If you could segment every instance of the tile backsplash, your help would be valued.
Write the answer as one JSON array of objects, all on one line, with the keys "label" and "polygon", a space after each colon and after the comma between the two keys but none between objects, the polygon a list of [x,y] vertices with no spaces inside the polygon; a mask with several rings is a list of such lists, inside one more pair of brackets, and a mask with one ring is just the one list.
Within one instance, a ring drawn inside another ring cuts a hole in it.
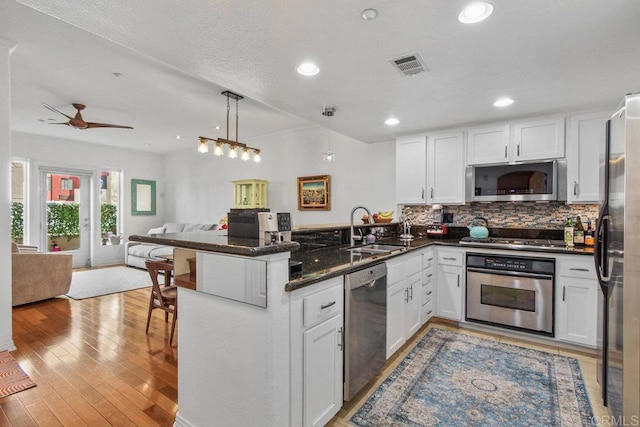
[{"label": "tile backsplash", "polygon": [[[575,205],[568,205],[562,202],[549,202],[545,203],[527,202],[496,202],[492,203],[471,203],[467,205],[461,205],[443,206],[443,212],[449,212],[453,214],[453,226],[466,226],[470,224],[474,217],[478,216],[486,218],[491,228],[525,228],[548,229],[562,229],[568,217],[580,216],[585,228],[587,224],[587,218],[593,221],[598,215],[598,205],[591,204]],[[422,206],[413,205],[404,207],[403,211],[413,224],[420,225],[428,224],[433,222],[431,206]]]}]

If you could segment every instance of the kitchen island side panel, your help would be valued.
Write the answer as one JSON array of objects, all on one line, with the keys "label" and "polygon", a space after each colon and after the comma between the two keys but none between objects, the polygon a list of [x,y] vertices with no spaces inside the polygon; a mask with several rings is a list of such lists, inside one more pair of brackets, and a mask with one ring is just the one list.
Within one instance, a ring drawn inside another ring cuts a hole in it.
[{"label": "kitchen island side panel", "polygon": [[178,409],[175,425],[199,427],[218,426],[269,426],[278,427],[290,425],[290,406],[289,295],[284,291],[288,278],[288,266],[289,252],[277,254],[254,258],[267,261],[267,308],[262,308],[183,288],[179,288],[178,301],[178,391]]}]

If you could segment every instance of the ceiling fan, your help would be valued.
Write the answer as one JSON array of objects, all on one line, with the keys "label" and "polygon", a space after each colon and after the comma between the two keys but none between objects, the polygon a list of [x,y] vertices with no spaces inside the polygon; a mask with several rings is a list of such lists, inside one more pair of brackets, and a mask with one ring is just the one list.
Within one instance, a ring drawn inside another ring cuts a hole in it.
[{"label": "ceiling fan", "polygon": [[52,124],[57,124],[66,125],[76,129],[103,128],[116,128],[133,129],[133,127],[128,126],[111,124],[92,122],[87,122],[82,118],[81,111],[87,107],[84,104],[74,103],[72,105],[77,111],[74,117],[72,117],[43,102],[42,105],[51,111],[56,112],[68,118],[69,120],[68,122],[58,123],[49,123]]}]

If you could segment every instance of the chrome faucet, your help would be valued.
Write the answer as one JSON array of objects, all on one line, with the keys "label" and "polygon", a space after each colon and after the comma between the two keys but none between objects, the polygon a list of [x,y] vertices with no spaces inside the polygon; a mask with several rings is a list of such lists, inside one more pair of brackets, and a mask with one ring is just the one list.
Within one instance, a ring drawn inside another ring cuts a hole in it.
[{"label": "chrome faucet", "polygon": [[405,240],[409,240],[413,239],[413,237],[410,233],[411,227],[411,223],[408,217],[403,213],[400,216],[399,220],[402,224],[403,228],[403,234],[401,234],[400,239]]},{"label": "chrome faucet", "polygon": [[368,223],[371,224],[372,218],[372,216],[370,212],[366,207],[359,205],[353,208],[351,212],[350,219],[350,246],[353,247],[355,243],[356,240],[364,241],[364,240],[361,234],[358,239],[354,234],[354,214],[356,210],[361,209],[365,210],[368,216]]}]

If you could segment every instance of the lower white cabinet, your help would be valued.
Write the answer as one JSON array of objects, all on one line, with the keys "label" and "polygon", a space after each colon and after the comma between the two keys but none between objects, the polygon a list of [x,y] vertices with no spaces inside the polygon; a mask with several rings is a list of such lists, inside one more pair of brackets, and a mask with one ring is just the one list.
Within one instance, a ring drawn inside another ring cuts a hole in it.
[{"label": "lower white cabinet", "polygon": [[462,320],[462,309],[463,287],[463,265],[464,251],[451,249],[444,250],[439,248],[437,252],[436,297],[436,315],[440,317],[458,321]]},{"label": "lower white cabinet", "polygon": [[404,344],[422,325],[421,319],[422,265],[422,255],[411,254],[395,258],[387,261],[388,276],[387,301],[387,322],[386,357],[388,358]]},{"label": "lower white cabinet", "polygon": [[422,283],[421,314],[421,324],[425,324],[434,314],[434,284],[435,280],[434,271],[434,253],[433,249],[428,249],[423,255]]},{"label": "lower white cabinet", "polygon": [[336,277],[292,292],[290,303],[291,376],[292,380],[291,387],[292,425],[309,426],[325,426],[342,407],[343,397],[344,317],[344,277]]},{"label": "lower white cabinet", "polygon": [[557,256],[556,293],[556,338],[573,343],[594,347],[598,346],[598,325],[601,320],[600,288],[596,278],[595,266],[591,257],[581,257],[575,256]]},{"label": "lower white cabinet", "polygon": [[304,332],[304,390],[304,426],[323,426],[338,412],[342,405],[343,395],[343,350],[342,345],[343,315],[337,315]]}]

